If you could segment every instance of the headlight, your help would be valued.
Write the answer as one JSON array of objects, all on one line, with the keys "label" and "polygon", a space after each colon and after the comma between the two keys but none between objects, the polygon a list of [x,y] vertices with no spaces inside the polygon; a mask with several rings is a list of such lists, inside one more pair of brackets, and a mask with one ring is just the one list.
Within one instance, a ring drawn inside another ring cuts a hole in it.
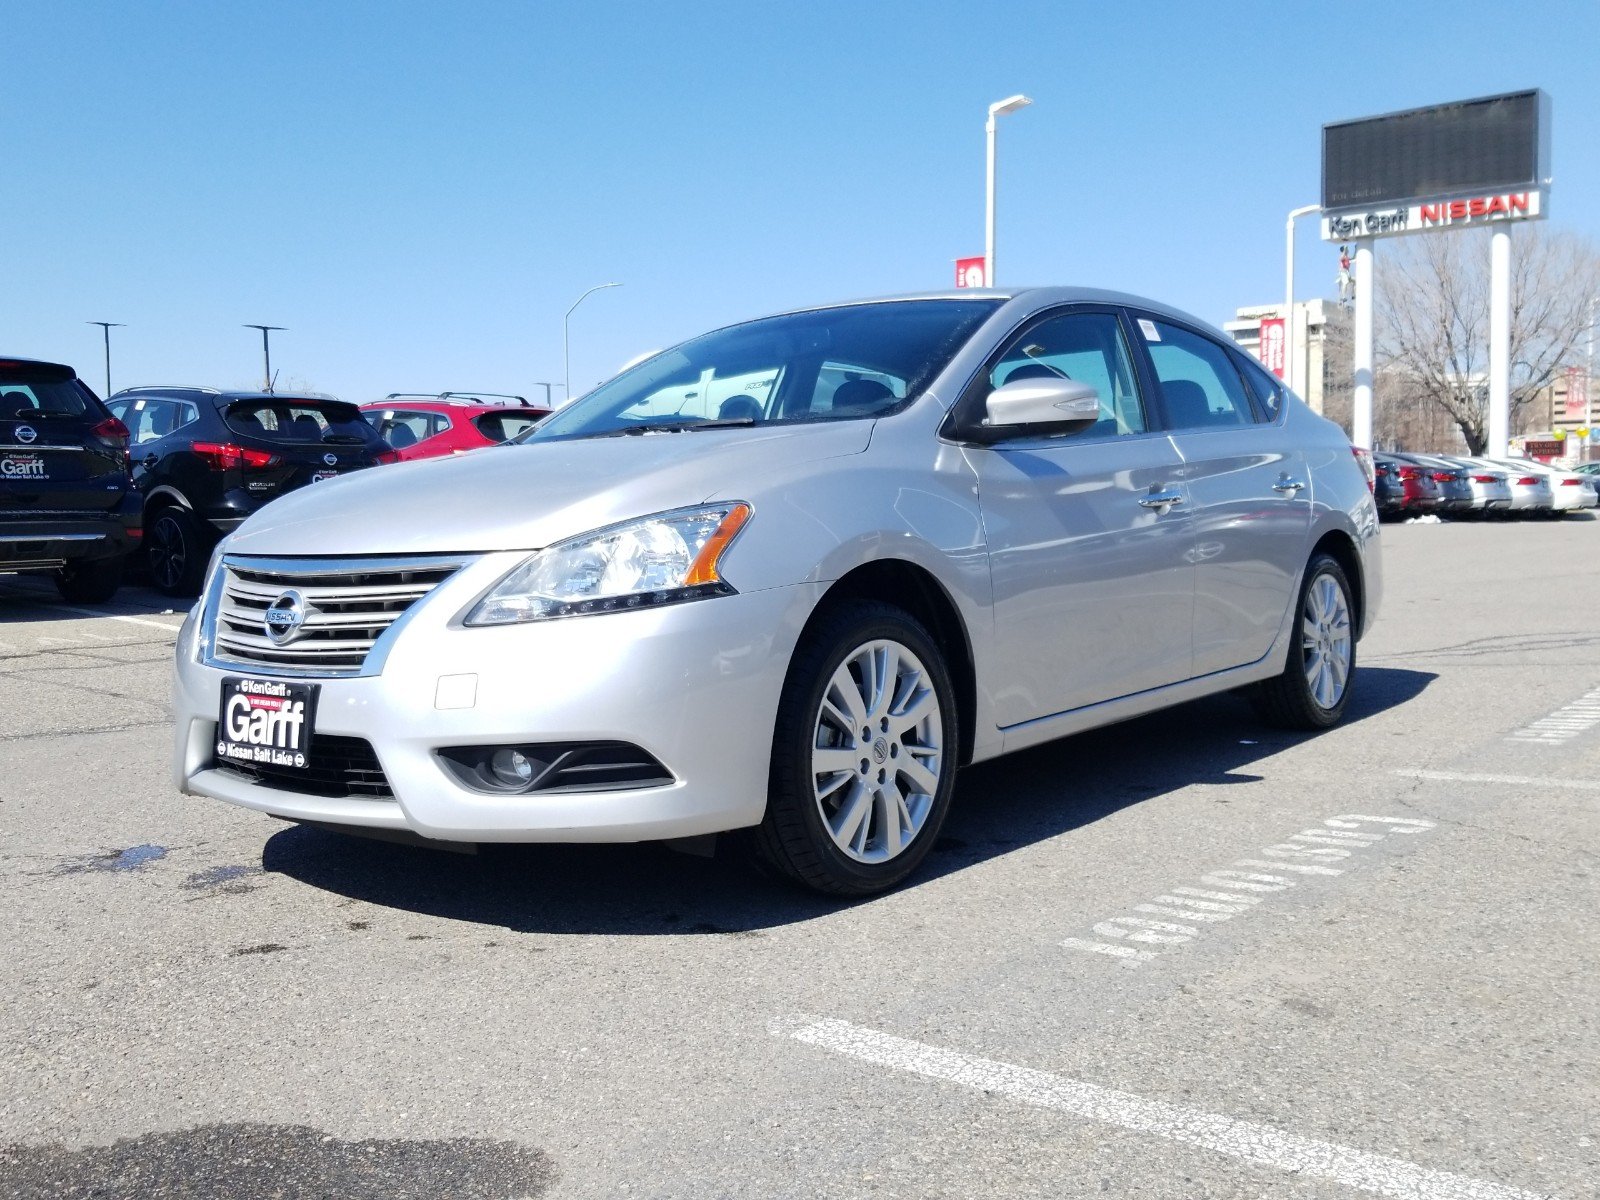
[{"label": "headlight", "polygon": [[467,626],[495,625],[639,608],[734,592],[719,574],[719,560],[752,513],[749,503],[737,502],[660,514],[588,534],[538,551],[510,572],[464,615]]}]

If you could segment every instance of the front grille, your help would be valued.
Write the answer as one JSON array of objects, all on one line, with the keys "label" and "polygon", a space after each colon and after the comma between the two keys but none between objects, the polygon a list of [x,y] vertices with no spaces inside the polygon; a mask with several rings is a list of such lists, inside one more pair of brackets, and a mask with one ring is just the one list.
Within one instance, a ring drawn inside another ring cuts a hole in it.
[{"label": "front grille", "polygon": [[335,798],[388,799],[394,796],[385,774],[370,744],[364,739],[337,735],[313,734],[306,768],[279,767],[268,764],[227,762],[214,764],[217,769],[243,777],[258,785],[278,790]]},{"label": "front grille", "polygon": [[[213,662],[267,668],[279,673],[335,676],[359,674],[377,640],[403,613],[461,567],[460,561],[425,558],[376,560],[278,560],[225,559],[211,645]],[[277,644],[266,634],[265,613],[290,591],[299,593],[304,620],[297,632],[286,644]]]}]

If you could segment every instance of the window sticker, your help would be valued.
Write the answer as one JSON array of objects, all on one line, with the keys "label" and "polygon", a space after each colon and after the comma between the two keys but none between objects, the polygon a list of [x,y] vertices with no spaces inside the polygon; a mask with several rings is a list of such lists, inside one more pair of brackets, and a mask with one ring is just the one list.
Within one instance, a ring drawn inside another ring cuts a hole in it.
[{"label": "window sticker", "polygon": [[142,399],[135,401],[134,408],[135,412],[143,411],[146,405],[146,401]]},{"label": "window sticker", "polygon": [[1161,338],[1158,330],[1154,322],[1145,318],[1139,318],[1138,323],[1141,331],[1146,340],[1152,342],[1160,342]]}]

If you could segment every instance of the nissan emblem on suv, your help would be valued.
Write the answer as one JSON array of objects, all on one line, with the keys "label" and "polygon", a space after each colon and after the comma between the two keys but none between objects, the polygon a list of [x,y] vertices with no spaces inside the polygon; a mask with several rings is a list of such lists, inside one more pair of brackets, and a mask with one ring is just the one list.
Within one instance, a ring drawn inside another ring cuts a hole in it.
[{"label": "nissan emblem on suv", "polygon": [[15,431],[15,436],[18,442],[25,444],[30,444],[34,442],[38,436],[36,431],[32,427],[24,425],[19,425]]},{"label": "nissan emblem on suv", "polygon": [[329,466],[334,466],[337,464],[338,460],[337,456],[332,453],[327,453],[322,457],[325,464]]},{"label": "nissan emblem on suv", "polygon": [[306,615],[304,600],[300,593],[292,589],[284,592],[264,614],[263,623],[266,634],[273,643],[280,646],[286,645],[295,638],[304,622]]}]

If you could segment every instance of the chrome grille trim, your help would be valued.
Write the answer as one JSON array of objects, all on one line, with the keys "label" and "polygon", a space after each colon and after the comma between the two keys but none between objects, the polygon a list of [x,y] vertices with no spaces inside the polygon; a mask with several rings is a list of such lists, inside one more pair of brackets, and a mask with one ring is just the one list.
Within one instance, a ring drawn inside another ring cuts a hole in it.
[{"label": "chrome grille trim", "polygon": [[[206,596],[203,629],[203,662],[224,669],[252,669],[280,676],[347,677],[371,673],[367,666],[380,639],[420,600],[466,564],[468,557],[432,555],[328,559],[263,558],[225,555]],[[306,617],[297,635],[282,646],[267,636],[264,620],[267,609],[291,588],[304,598]]]}]

